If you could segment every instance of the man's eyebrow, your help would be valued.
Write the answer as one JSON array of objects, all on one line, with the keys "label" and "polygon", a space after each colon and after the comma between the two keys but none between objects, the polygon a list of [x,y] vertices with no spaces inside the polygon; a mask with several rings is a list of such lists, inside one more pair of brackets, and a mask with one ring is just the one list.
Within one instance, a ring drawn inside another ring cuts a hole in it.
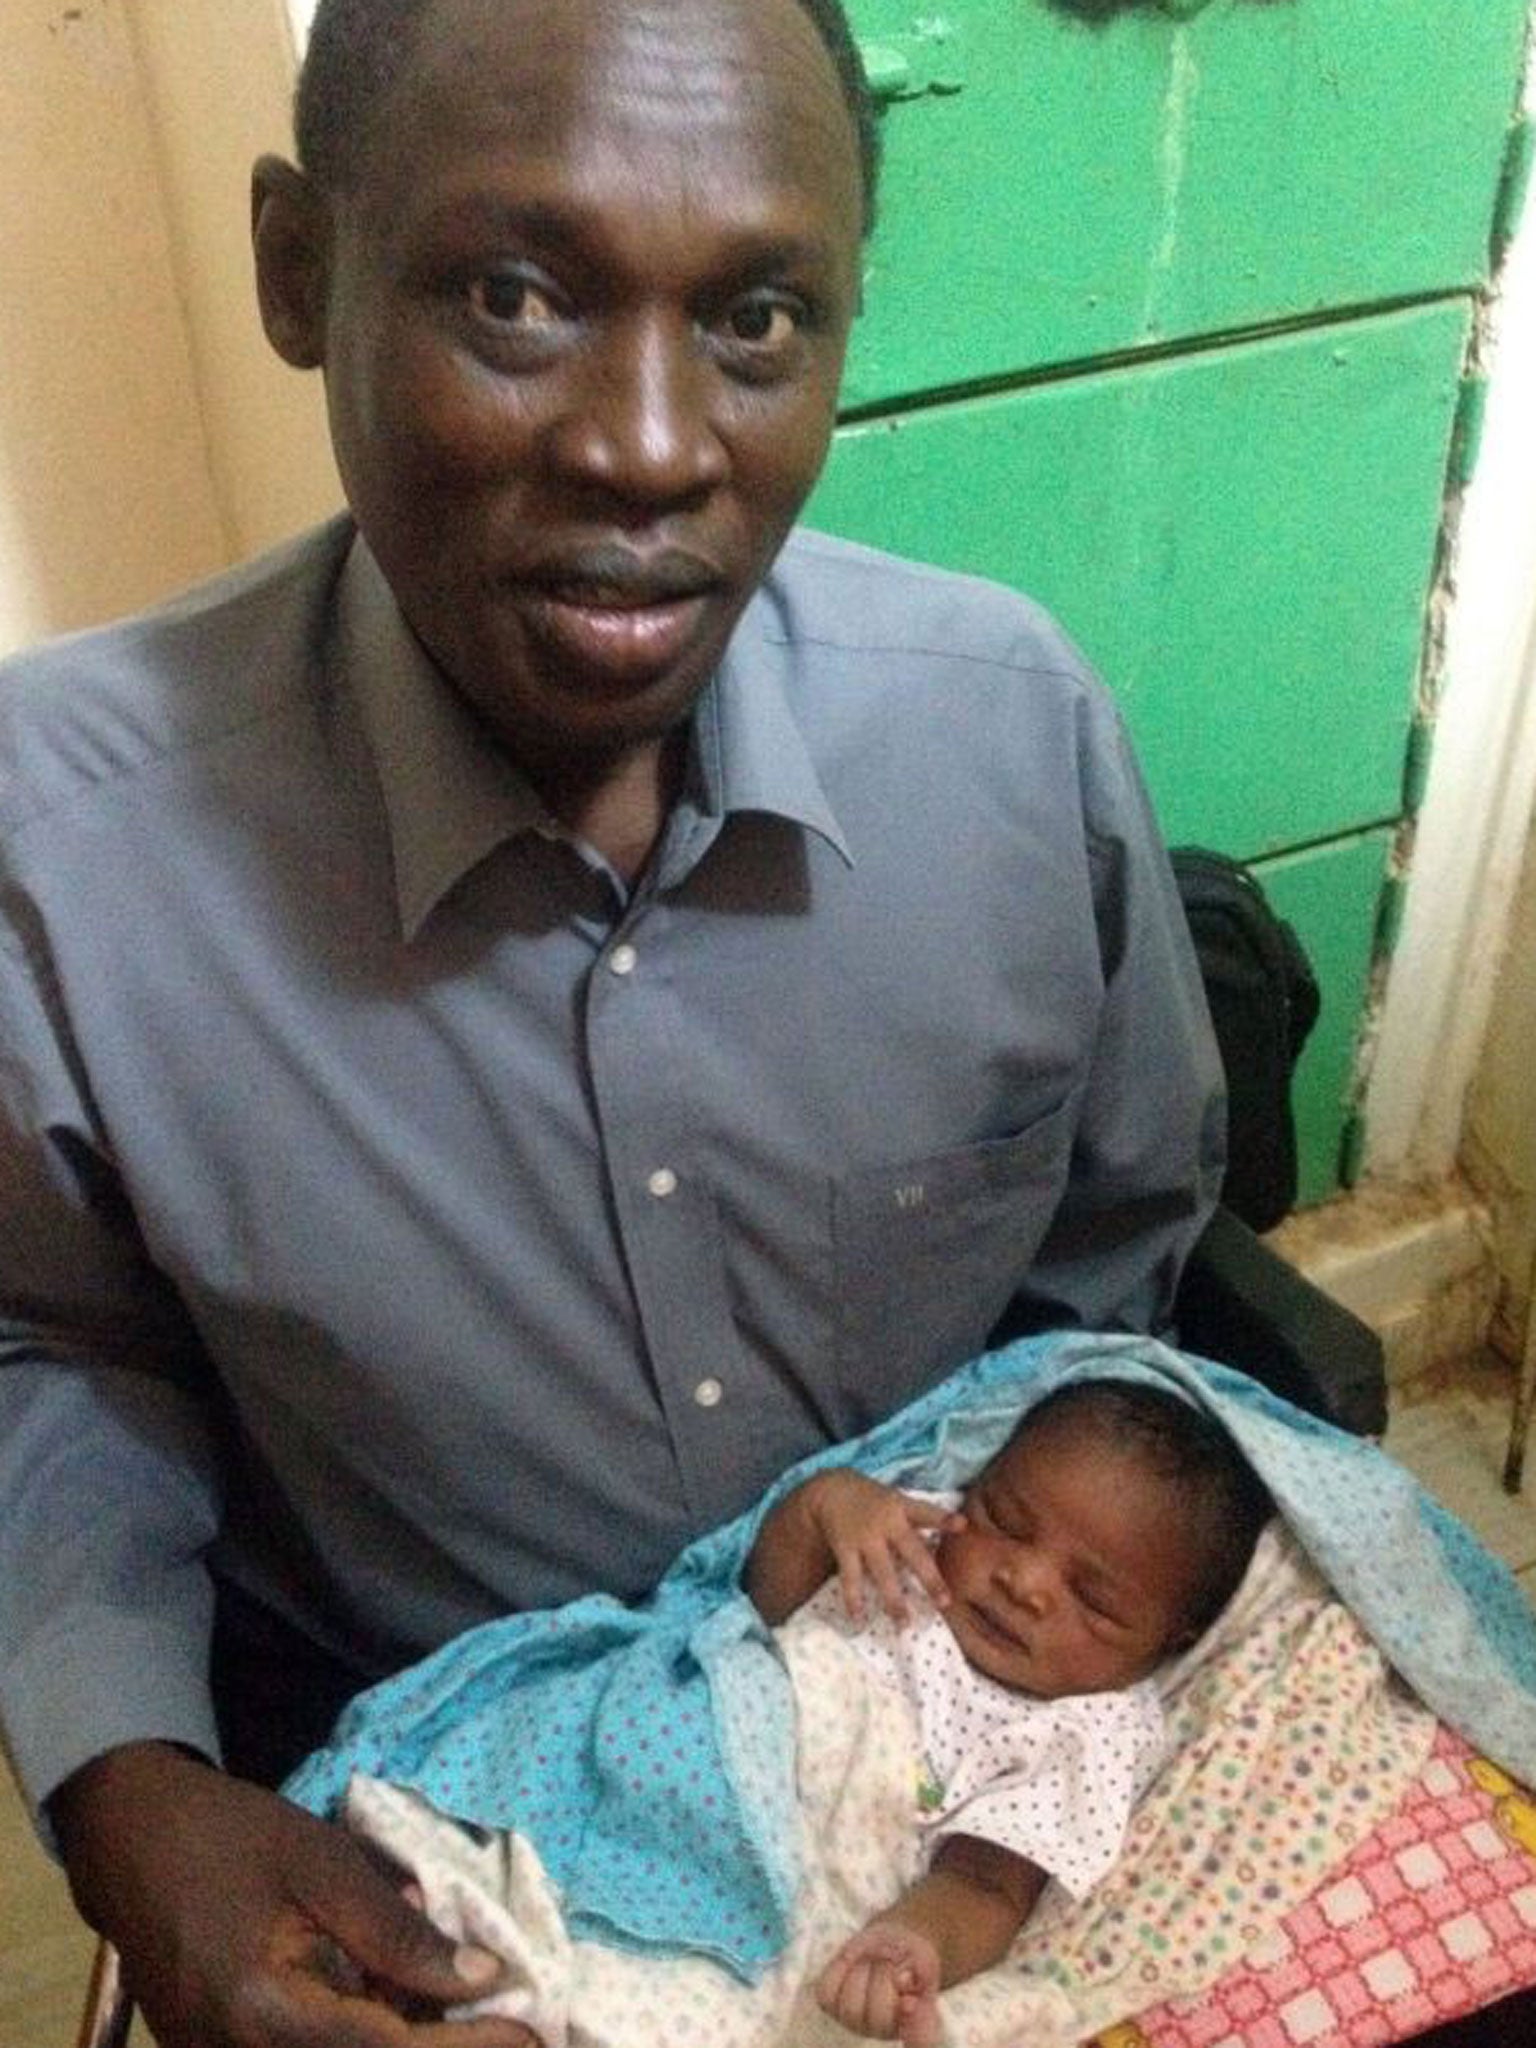
[{"label": "man's eyebrow", "polygon": [[[833,253],[830,243],[819,238],[776,234],[759,235],[750,230],[743,230],[738,240],[743,265],[758,269],[778,269],[787,270],[814,266],[828,261]],[[731,248],[727,242],[727,256]]]},{"label": "man's eyebrow", "polygon": [[[557,250],[578,250],[600,260],[613,243],[605,208],[573,197],[559,202],[542,199],[502,199],[491,193],[472,191],[446,197],[425,215],[425,225],[432,234],[514,239]],[[711,267],[722,274],[762,274],[823,266],[835,260],[836,250],[830,238],[781,232],[768,225],[759,228],[746,221],[714,231]]]},{"label": "man's eyebrow", "polygon": [[424,214],[424,225],[432,232],[469,232],[490,237],[517,236],[548,243],[565,244],[587,240],[583,227],[584,208],[538,200],[519,201],[505,200],[480,190],[448,195]]}]

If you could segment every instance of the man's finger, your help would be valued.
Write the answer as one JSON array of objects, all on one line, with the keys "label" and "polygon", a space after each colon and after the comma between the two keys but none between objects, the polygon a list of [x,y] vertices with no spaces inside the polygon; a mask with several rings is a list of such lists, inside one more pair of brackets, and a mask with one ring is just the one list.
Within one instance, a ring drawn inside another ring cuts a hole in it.
[{"label": "man's finger", "polygon": [[357,1855],[337,1856],[334,1880],[324,1896],[311,1899],[310,1912],[364,1976],[382,1986],[443,2006],[473,2002],[492,1993],[503,1979],[506,1966],[486,1949],[455,1943],[444,1935],[393,1886]]},{"label": "man's finger", "polygon": [[288,1981],[282,1999],[270,2001],[260,2038],[275,2048],[543,2048],[537,2035],[520,2022],[492,2016],[468,2020],[414,2021],[368,1997],[338,1997],[319,1979],[307,1983]]},{"label": "man's finger", "polygon": [[486,2017],[478,2019],[454,2019],[413,2027],[407,2036],[408,2048],[543,2048],[540,2036],[521,2023],[502,2018]]}]

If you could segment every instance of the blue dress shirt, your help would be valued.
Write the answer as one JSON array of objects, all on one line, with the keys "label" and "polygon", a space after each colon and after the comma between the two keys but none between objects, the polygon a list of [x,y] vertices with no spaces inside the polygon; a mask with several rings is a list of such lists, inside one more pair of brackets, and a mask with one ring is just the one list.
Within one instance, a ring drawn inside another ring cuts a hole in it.
[{"label": "blue dress shirt", "polygon": [[1115,707],[1049,621],[1016,595],[801,532],[790,541],[694,713],[687,783],[646,874],[633,889],[563,829],[414,641],[367,551],[344,520],[152,616],[38,651],[0,670],[0,1707],[13,1760],[35,1799],[94,1752],[150,1735],[215,1749],[205,1678],[211,1568],[369,1671],[382,1671],[493,1615],[601,1588],[637,1595],[690,1537],[738,1512],[787,1463],[880,1419],[1013,1324],[1156,1328],[1216,1192],[1221,1150],[1219,1070],[1181,910]]}]

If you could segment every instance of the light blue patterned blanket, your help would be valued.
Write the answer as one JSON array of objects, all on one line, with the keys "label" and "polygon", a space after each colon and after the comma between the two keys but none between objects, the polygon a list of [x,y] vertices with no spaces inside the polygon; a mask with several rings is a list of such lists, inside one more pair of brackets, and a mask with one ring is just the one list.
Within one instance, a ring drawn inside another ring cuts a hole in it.
[{"label": "light blue patterned blanket", "polygon": [[1377,1447],[1296,1410],[1241,1375],[1142,1338],[1072,1334],[1029,1339],[978,1359],[863,1437],[819,1454],[787,1473],[751,1512],[688,1546],[647,1601],[630,1608],[602,1595],[485,1625],[360,1697],[342,1716],[330,1742],[287,1782],[287,1795],[319,1814],[335,1814],[354,1771],[411,1787],[456,1819],[527,1835],[561,1893],[570,1934],[634,1949],[709,1954],[748,1983],[757,1980],[786,1943],[799,1872],[794,1786],[794,1708],[788,1677],[767,1631],[739,1589],[740,1573],[764,1513],[814,1469],[849,1462],[895,1483],[938,1489],[961,1484],[982,1466],[1034,1402],[1074,1379],[1119,1377],[1175,1386],[1222,1421],[1258,1472],[1302,1545],[1393,1666],[1434,1712],[1516,1777],[1536,1784],[1536,1619],[1511,1574]]}]

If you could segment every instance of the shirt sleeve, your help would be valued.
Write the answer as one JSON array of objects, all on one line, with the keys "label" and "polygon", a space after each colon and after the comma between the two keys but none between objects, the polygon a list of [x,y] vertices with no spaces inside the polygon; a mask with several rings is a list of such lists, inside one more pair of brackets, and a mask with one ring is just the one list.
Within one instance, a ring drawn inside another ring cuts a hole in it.
[{"label": "shirt sleeve", "polygon": [[16,1776],[35,1810],[78,1765],[123,1742],[161,1737],[218,1755],[206,1675],[213,1595],[202,1559],[218,1527],[220,1494],[213,1437],[193,1380],[198,1347],[181,1305],[144,1250],[61,1011],[37,958],[13,928],[0,933],[0,1502],[0,1721]]},{"label": "shirt sleeve", "polygon": [[1080,1900],[1111,1871],[1121,1852],[1131,1811],[1161,1762],[1165,1728],[1154,1693],[1145,1685],[1123,1692],[1031,1704],[1025,1737],[1012,1748],[1005,1728],[996,1729],[989,1738],[990,1756],[974,1752],[965,1759],[965,1773],[987,1779],[976,1792],[950,1809],[933,1831],[929,1847],[954,1834],[995,1842],[1044,1871]]},{"label": "shirt sleeve", "polygon": [[1069,1327],[1167,1332],[1182,1266],[1216,1205],[1225,1159],[1225,1086],[1193,943],[1148,797],[1118,710],[1101,690],[1084,698],[1082,749],[1083,805],[1104,986],[1097,1036],[1074,1143],[1066,1192],[1008,1321],[1006,1334]]}]

